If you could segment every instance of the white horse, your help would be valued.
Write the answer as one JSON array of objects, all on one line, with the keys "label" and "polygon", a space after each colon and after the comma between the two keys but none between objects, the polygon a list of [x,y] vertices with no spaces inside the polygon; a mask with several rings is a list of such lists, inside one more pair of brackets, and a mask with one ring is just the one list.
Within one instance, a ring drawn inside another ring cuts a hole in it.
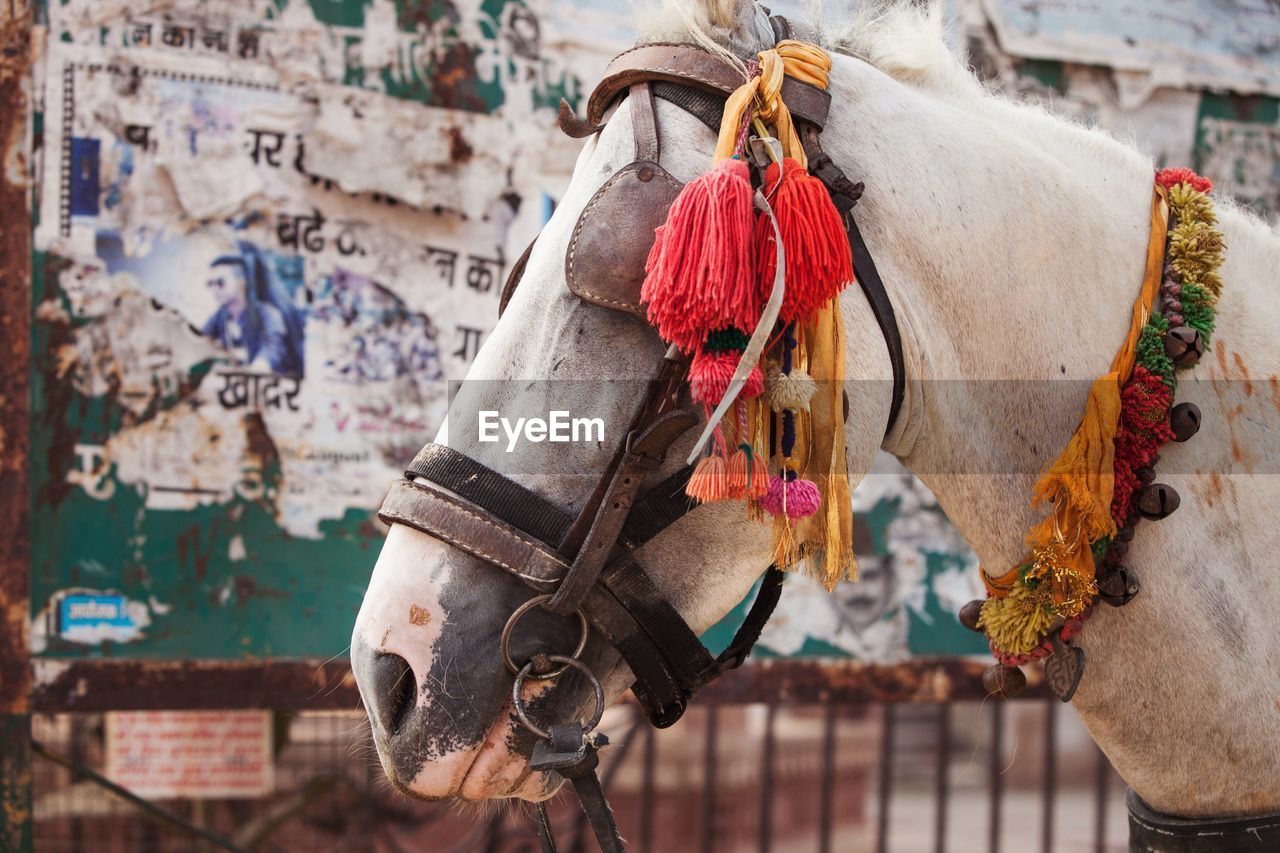
[{"label": "white horse", "polygon": [[[1124,335],[1145,265],[1153,164],[1134,148],[1046,112],[990,95],[946,47],[939,9],[881,5],[832,45],[831,110],[823,147],[866,191],[856,213],[896,307],[906,350],[908,397],[891,435],[881,437],[890,406],[888,354],[863,295],[854,287],[841,300],[848,331],[848,359],[847,451],[851,483],[864,477],[881,447],[919,473],[986,566],[1001,572],[1024,556],[1023,534],[1038,517],[1027,505],[1035,474],[1061,450],[1083,411],[1088,382],[1105,371]],[[1206,425],[1192,441],[1165,450],[1160,476],[1183,494],[1183,508],[1166,521],[1142,524],[1126,562],[1142,575],[1142,593],[1124,609],[1100,608],[1079,639],[1089,664],[1073,703],[1127,784],[1161,812],[1189,817],[1257,814],[1280,809],[1280,528],[1280,481],[1268,475],[1280,413],[1279,234],[1219,197],[1220,223],[1228,248],[1213,350],[1178,385],[1177,399],[1198,403]],[[424,534],[396,525],[385,542],[354,631],[352,658],[383,765],[396,787],[426,799],[547,798],[555,783],[530,771],[508,697],[511,681],[498,656],[498,632],[529,591],[509,576]],[[621,110],[583,149],[568,191],[537,244],[516,297],[478,357],[449,416],[454,423],[474,423],[479,410],[510,407],[512,380],[648,378],[662,354],[662,344],[644,323],[582,303],[566,289],[563,265],[569,235],[585,203],[607,177],[634,157],[629,110]],[[696,630],[708,628],[743,598],[768,562],[769,536],[736,505],[700,507],[651,543],[641,555],[655,582]],[[699,0],[676,15],[669,9],[649,21],[647,39],[687,42],[695,28],[742,56],[771,46],[773,35],[757,6],[732,0]],[[575,512],[609,459],[617,435],[603,442],[536,446],[523,457],[525,485]],[[708,169],[715,139],[701,123],[674,106],[658,103],[663,165],[684,182]],[[569,403],[626,424],[639,392],[583,381]],[[615,699],[632,680],[615,651],[594,640],[584,657]],[[523,625],[558,650],[573,642],[565,621],[546,616]],[[453,447],[501,470],[502,446],[456,440]],[[973,383],[942,380],[1007,380],[1000,393],[977,394]]]}]

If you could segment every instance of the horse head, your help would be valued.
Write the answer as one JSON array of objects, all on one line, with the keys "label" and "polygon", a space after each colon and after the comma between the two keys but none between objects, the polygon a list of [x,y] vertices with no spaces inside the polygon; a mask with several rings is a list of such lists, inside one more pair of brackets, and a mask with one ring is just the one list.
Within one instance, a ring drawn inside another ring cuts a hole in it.
[{"label": "horse head", "polygon": [[[858,484],[883,448],[920,475],[986,566],[1015,567],[1025,555],[1023,533],[1040,518],[1026,502],[1038,474],[1076,428],[1092,379],[1103,374],[1128,325],[1128,309],[1143,272],[1150,222],[1152,163],[1129,146],[1051,115],[992,97],[948,49],[941,35],[941,4],[872,3],[846,36],[834,41],[823,149],[866,188],[856,214],[898,314],[908,381],[904,404],[886,435],[893,402],[893,362],[872,308],[856,287],[844,292],[846,453],[850,485]],[[1186,475],[1188,492],[1207,496],[1202,526],[1180,513],[1129,547],[1130,560],[1151,564],[1142,595],[1127,609],[1097,613],[1077,641],[1089,654],[1089,671],[1073,701],[1118,770],[1148,803],[1171,813],[1209,814],[1280,807],[1273,787],[1280,755],[1248,745],[1280,742],[1280,673],[1259,663],[1280,656],[1272,613],[1280,601],[1280,575],[1253,568],[1253,555],[1274,553],[1280,534],[1271,518],[1280,494],[1249,465],[1266,458],[1267,431],[1223,401],[1211,381],[1233,378],[1226,356],[1198,367],[1185,393],[1222,420],[1207,424],[1196,448],[1173,447],[1166,455]],[[548,798],[562,779],[529,768],[534,735],[517,719],[501,641],[509,619],[547,579],[560,558],[510,531],[491,533],[492,517],[464,515],[447,495],[430,498],[451,518],[451,533],[430,536],[406,522],[393,524],[372,575],[352,640],[353,665],[386,774],[398,788],[421,798]],[[596,499],[666,348],[642,317],[593,304],[572,291],[567,261],[580,220],[601,188],[636,158],[641,128],[627,98],[596,133],[592,124],[566,194],[526,260],[522,282],[458,391],[437,442],[524,487],[524,512],[563,528]],[[735,503],[703,505],[664,529],[633,554],[654,588],[695,634],[711,626],[747,595],[771,560],[771,536]],[[1246,288],[1271,276],[1280,256],[1274,232],[1227,207],[1219,215],[1232,247],[1218,322],[1250,350],[1255,372],[1280,370],[1280,350],[1266,326],[1267,310],[1245,310]],[[750,56],[773,45],[778,34],[755,4],[708,0],[651,20],[647,40],[697,42],[714,54]],[[717,135],[685,108],[658,98],[654,112],[662,174],[686,183],[710,167]],[[545,415],[556,410],[603,423],[603,436],[564,444],[523,438],[516,453],[481,437],[481,418]],[[519,698],[542,724],[589,717],[594,703],[589,679],[574,670],[552,681],[525,681]],[[569,654],[580,640],[578,620],[534,607],[511,632],[509,653],[517,665],[542,653]],[[592,629],[579,658],[614,702],[636,679],[613,638]],[[617,232],[617,246],[596,240],[589,269],[645,262],[634,235],[650,212],[613,206],[603,229]],[[695,427],[643,471],[643,488],[664,482],[682,466],[695,439]],[[1253,594],[1178,567],[1183,559],[1240,567]],[[1225,747],[1235,758],[1231,772],[1187,755],[1194,743],[1205,757]],[[1238,722],[1230,729],[1198,726],[1212,707]],[[1189,601],[1213,618],[1172,624]],[[1233,477],[1228,501],[1210,471]],[[1236,715],[1224,695],[1254,710]],[[1195,696],[1199,712],[1185,710],[1182,695]],[[1134,671],[1133,654],[1146,655],[1147,666]],[[479,473],[464,488],[484,489]]]}]

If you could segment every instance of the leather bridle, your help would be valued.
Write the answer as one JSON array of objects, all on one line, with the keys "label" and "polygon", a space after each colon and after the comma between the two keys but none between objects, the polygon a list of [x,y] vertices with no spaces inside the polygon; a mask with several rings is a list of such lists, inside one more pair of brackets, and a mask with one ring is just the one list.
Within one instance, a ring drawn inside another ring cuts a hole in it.
[{"label": "leather bridle", "polygon": [[[695,506],[683,490],[692,470],[687,466],[646,489],[645,482],[661,468],[668,448],[700,419],[682,406],[689,363],[673,347],[662,360],[624,438],[582,509],[575,515],[461,453],[439,444],[426,445],[391,489],[379,513],[384,522],[404,524],[442,540],[514,576],[540,596],[539,605],[560,615],[578,615],[618,651],[636,677],[632,690],[653,726],[668,727],[679,719],[696,691],[746,659],[780,597],[783,572],[771,565],[742,626],[724,652],[714,657],[649,577],[635,553]],[[716,131],[727,95],[742,82],[740,73],[718,57],[687,43],[639,45],[616,58],[589,100],[585,117],[579,118],[562,102],[561,126],[569,135],[584,136],[601,130],[607,111],[624,95],[630,101],[636,144],[637,166],[659,169],[659,142],[654,97],[675,104]],[[856,275],[884,336],[893,368],[893,396],[887,432],[896,420],[905,391],[902,346],[892,305],[851,213],[863,187],[852,183],[822,150],[818,139],[831,100],[825,91],[788,79],[782,91],[800,130],[813,174],[825,184],[845,224]],[[573,782],[604,851],[623,849],[594,771],[601,738],[587,726],[573,723],[550,727],[534,751],[533,769],[556,769]],[[518,670],[513,697],[517,712],[526,720],[519,689],[526,679],[553,678],[570,666],[582,672],[597,694],[597,711],[603,703],[597,679],[575,657],[537,655]],[[532,244],[513,268],[501,297],[501,313],[521,280]],[[636,314],[637,306],[583,292],[571,281],[570,288],[585,301]],[[555,850],[544,812],[539,812],[544,849]],[[786,19],[774,18],[778,38],[791,38]],[[512,615],[505,638],[528,605]]]}]

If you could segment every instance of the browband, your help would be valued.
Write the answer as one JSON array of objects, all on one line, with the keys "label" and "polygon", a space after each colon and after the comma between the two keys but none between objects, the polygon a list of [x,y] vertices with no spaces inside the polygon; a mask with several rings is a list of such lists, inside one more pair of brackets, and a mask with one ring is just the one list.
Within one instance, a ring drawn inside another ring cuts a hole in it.
[{"label": "browband", "polygon": [[[664,81],[690,87],[718,97],[722,101],[745,82],[740,73],[721,58],[699,47],[686,44],[652,43],[638,46],[616,56],[589,99],[585,120],[590,125],[598,127],[615,99],[634,84]],[[782,85],[781,96],[795,119],[821,129],[825,124],[830,106],[830,94],[817,87],[787,76]]]}]

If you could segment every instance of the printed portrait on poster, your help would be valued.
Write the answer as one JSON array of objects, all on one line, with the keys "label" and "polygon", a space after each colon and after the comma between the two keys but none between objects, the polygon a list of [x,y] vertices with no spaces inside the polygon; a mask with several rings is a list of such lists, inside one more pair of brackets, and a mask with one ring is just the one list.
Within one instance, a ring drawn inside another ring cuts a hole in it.
[{"label": "printed portrait on poster", "polygon": [[305,317],[273,272],[264,254],[251,244],[240,242],[235,251],[218,255],[210,263],[204,284],[217,303],[217,307],[202,326],[202,333],[230,353],[237,364],[267,369],[274,373],[300,377],[304,374],[304,339]]}]

